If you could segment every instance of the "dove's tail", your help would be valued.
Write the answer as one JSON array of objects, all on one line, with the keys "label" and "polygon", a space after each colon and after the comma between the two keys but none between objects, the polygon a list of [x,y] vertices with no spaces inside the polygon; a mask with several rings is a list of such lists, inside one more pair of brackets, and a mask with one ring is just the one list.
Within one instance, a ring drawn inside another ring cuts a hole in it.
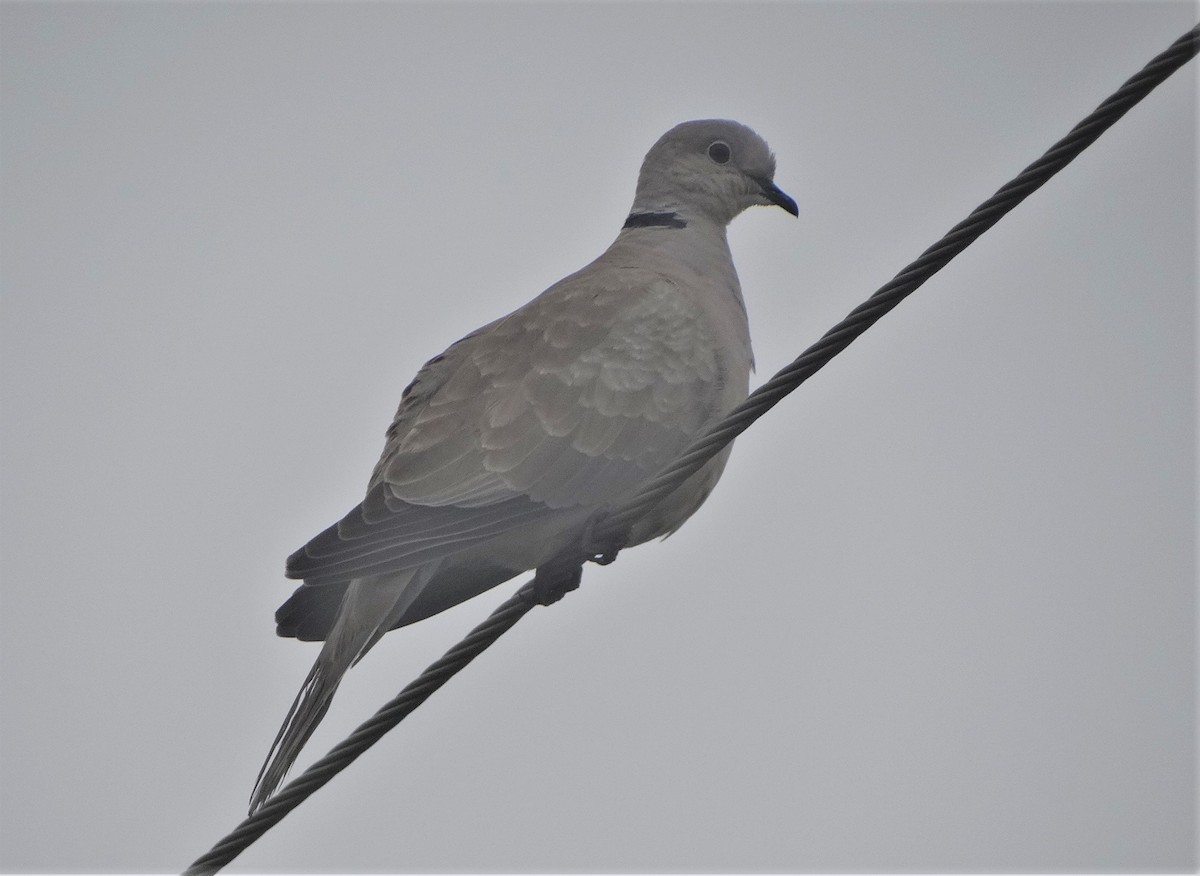
[{"label": "dove's tail", "polygon": [[338,610],[337,618],[325,641],[324,645],[290,709],[260,772],[250,800],[251,815],[268,800],[280,784],[301,750],[325,714],[343,676],[382,636],[417,597],[431,578],[436,566],[435,564],[401,572],[351,580]]}]

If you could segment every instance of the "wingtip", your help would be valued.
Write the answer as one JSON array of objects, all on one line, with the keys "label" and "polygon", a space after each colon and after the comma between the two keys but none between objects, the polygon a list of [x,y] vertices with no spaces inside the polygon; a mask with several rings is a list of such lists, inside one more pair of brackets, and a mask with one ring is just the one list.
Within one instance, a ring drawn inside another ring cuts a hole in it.
[{"label": "wingtip", "polygon": [[248,802],[248,815],[253,816],[257,814],[274,798],[284,775],[266,776],[261,773]]}]

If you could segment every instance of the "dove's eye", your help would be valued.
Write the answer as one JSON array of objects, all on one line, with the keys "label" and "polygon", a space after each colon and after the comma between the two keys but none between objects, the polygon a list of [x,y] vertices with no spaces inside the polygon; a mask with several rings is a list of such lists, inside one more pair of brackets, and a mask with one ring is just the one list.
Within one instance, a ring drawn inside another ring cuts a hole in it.
[{"label": "dove's eye", "polygon": [[724,165],[729,162],[731,155],[731,150],[728,144],[722,141],[715,141],[708,147],[707,152],[709,158],[718,164]]}]

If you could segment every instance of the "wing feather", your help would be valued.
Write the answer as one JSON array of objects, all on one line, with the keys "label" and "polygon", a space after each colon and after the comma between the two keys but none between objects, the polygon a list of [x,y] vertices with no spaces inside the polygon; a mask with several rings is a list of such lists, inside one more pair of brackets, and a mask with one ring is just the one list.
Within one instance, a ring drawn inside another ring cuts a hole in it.
[{"label": "wing feather", "polygon": [[408,505],[375,522],[367,522],[363,504],[351,511],[338,523],[326,529],[287,559],[287,575],[313,584],[328,583],[380,572],[403,570],[436,559],[452,556],[479,543],[544,520],[554,513],[551,508],[523,497],[490,506],[464,509],[453,506],[435,507]]},{"label": "wing feather", "polygon": [[406,389],[364,502],[289,558],[288,575],[316,584],[396,570],[468,550],[507,532],[540,523],[565,508],[591,509],[625,496],[675,457],[697,431],[717,414],[723,387],[717,352],[708,319],[671,280],[643,270],[608,271],[603,284],[585,271],[561,282],[523,308],[463,339],[429,362]]}]

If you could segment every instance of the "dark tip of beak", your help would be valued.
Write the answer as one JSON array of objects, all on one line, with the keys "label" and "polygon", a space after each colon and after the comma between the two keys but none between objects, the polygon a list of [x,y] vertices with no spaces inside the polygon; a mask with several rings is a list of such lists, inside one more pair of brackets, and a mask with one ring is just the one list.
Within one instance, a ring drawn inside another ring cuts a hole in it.
[{"label": "dark tip of beak", "polygon": [[756,181],[759,185],[764,196],[772,203],[780,207],[792,215],[798,217],[798,206],[794,200],[775,185],[770,179],[757,179]]}]

